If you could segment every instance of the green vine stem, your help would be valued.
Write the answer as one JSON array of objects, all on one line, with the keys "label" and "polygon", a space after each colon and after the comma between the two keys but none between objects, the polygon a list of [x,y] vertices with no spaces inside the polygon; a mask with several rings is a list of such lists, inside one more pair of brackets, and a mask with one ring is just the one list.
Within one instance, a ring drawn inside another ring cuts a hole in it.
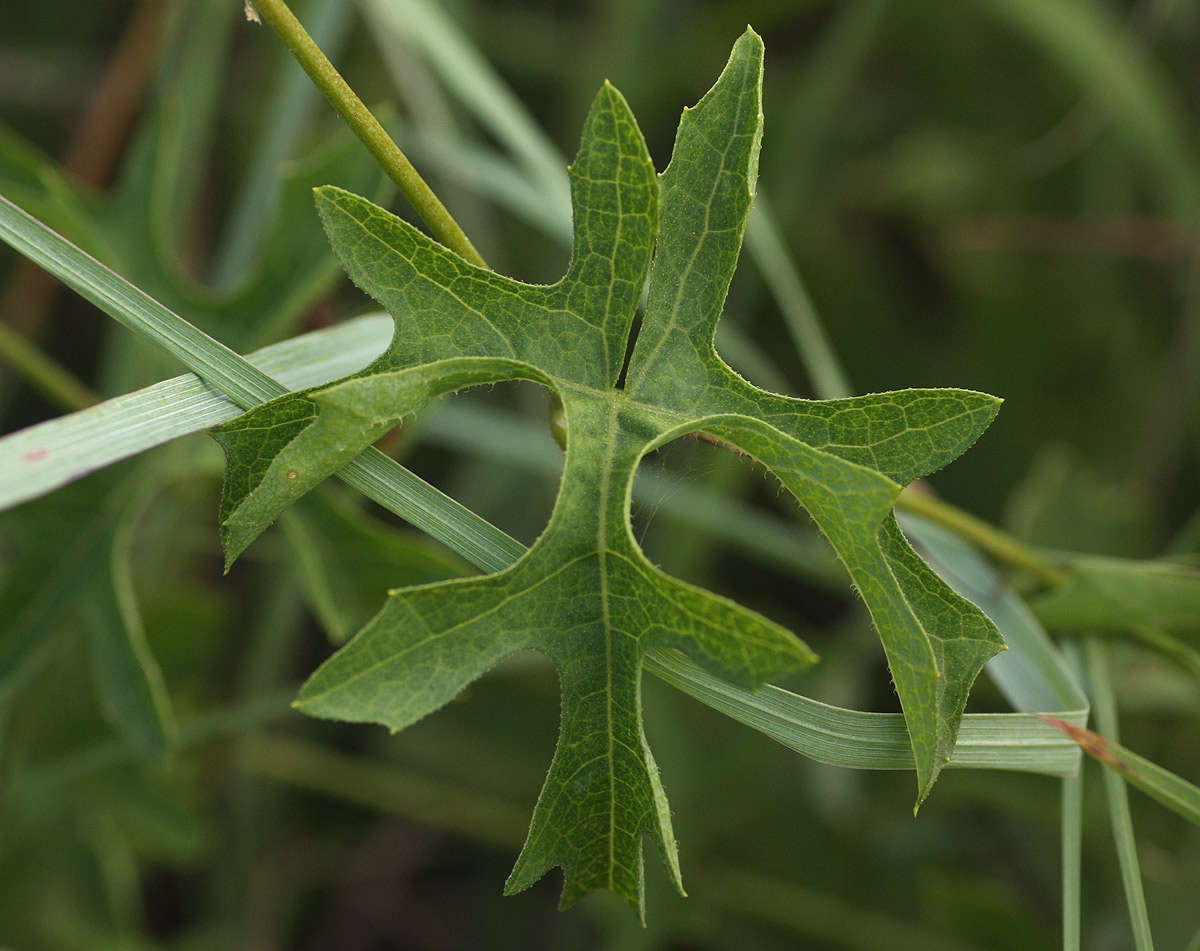
[{"label": "green vine stem", "polygon": [[1056,586],[1065,582],[1067,576],[1043,556],[1028,548],[1006,533],[970,514],[921,491],[910,488],[901,493],[896,504],[897,508],[918,515],[944,527],[972,543],[998,560],[1028,573],[1047,585]]},{"label": "green vine stem", "polygon": [[247,3],[248,15],[253,10],[282,40],[317,86],[388,174],[438,240],[470,263],[483,267],[488,266],[459,225],[401,150],[328,59],[283,0],[253,0],[253,4]]}]

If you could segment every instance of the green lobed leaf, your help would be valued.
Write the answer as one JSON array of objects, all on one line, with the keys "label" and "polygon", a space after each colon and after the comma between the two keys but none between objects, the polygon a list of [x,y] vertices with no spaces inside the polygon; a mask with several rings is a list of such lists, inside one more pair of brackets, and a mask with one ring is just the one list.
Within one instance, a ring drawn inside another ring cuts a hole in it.
[{"label": "green lobed leaf", "polygon": [[[682,885],[666,799],[642,728],[640,682],[645,653],[652,648],[677,648],[710,673],[749,689],[816,657],[790,633],[750,610],[665,575],[644,559],[628,523],[631,485],[641,457],[672,439],[702,431],[767,465],[818,523],[850,571],[879,626],[911,738],[921,799],[951,755],[968,690],[983,663],[1004,644],[980,610],[951,591],[909,548],[890,513],[901,484],[941,467],[967,448],[994,417],[999,401],[984,394],[953,390],[911,390],[822,403],[784,398],[752,387],[721,362],[711,342],[740,248],[752,196],[761,128],[762,41],[747,30],[714,88],[683,119],[670,167],[658,180],[635,120],[620,94],[607,83],[593,103],[571,173],[575,246],[566,276],[551,286],[527,285],[467,264],[384,210],[339,188],[318,189],[317,203],[332,244],[352,278],[396,318],[393,344],[370,367],[340,382],[267,402],[215,431],[228,459],[220,527],[229,563],[288,506],[403,418],[443,393],[479,383],[522,378],[550,387],[563,403],[567,449],[559,496],[544,535],[515,564],[495,574],[393,591],[379,615],[307,681],[296,706],[314,715],[402,728],[435,710],[508,654],[531,647],[548,655],[559,671],[563,705],[560,737],[526,840],[505,891],[521,890],[556,865],[564,868],[564,906],[592,889],[608,888],[642,909],[642,836],[653,838],[681,892]],[[634,315],[653,256],[648,303],[623,387],[618,386]]]}]

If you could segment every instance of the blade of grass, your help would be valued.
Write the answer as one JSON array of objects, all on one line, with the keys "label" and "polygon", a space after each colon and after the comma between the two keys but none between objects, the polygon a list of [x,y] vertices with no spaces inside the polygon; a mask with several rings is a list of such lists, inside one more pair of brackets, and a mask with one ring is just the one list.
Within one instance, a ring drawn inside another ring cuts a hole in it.
[{"label": "blade of grass", "polygon": [[[190,373],[105,402],[84,410],[39,424],[0,439],[0,511],[44,494],[84,475],[184,435],[201,431],[240,414],[240,408]],[[300,389],[329,381],[362,368],[385,349],[392,333],[392,319],[385,315],[371,315],[265,347],[247,357],[249,362],[290,389]]]},{"label": "blade of grass", "polygon": [[[770,685],[753,692],[737,688],[710,675],[678,653],[658,650],[648,653],[645,668],[682,691],[801,754],[834,766],[868,769],[913,769],[913,761],[908,736],[901,714],[868,713],[831,706]],[[1056,730],[1032,714],[965,714],[950,768],[1004,769],[1064,776],[1078,771],[1079,754]],[[1064,722],[1086,723],[1086,710],[1063,713]]]},{"label": "blade of grass", "polygon": [[[114,319],[164,349],[237,404],[245,409],[288,392],[286,388],[219,342],[208,336],[4,198],[0,195],[0,238],[66,283]],[[523,552],[524,546],[379,452],[370,448],[341,470],[338,477],[489,572],[509,565]]]},{"label": "blade of grass", "polygon": [[[1153,951],[1153,942],[1139,867],[1136,843],[1125,783],[1121,770],[1105,769],[1104,776],[1111,825],[1127,904],[1137,951]],[[1115,743],[1118,738],[1116,704],[1109,677],[1107,647],[1092,637],[1085,645],[1085,657],[1098,728],[1101,735]]]},{"label": "blade of grass", "polygon": [[286,392],[282,386],[244,361],[234,352],[185,321],[135,286],[0,195],[0,239],[54,275],[123,325],[143,336],[193,369],[209,383],[243,406],[255,405]]},{"label": "blade of grass", "polygon": [[1082,800],[1084,771],[1080,768],[1076,775],[1063,777],[1061,788],[1061,823],[1062,909],[1063,951],[1080,951],[1081,941],[1082,818]]}]

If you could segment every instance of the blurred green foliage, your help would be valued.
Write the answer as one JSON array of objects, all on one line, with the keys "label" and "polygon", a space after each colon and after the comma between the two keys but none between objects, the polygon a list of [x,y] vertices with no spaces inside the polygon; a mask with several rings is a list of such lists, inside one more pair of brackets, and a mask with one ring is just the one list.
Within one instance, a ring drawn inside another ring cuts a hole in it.
[{"label": "blurred green foliage", "polygon": [[[548,664],[509,662],[439,714],[398,735],[308,721],[288,709],[294,687],[383,595],[378,569],[337,568],[344,601],[324,603],[306,573],[297,534],[342,531],[397,565],[391,586],[461,572],[458,562],[354,500],[332,493],[254,547],[232,575],[221,578],[215,519],[220,460],[208,440],[193,436],[0,516],[0,855],[0,944],[16,949],[401,948],[1051,948],[1059,945],[1058,786],[1044,777],[963,771],[948,774],[914,823],[908,774],[849,772],[812,764],[647,677],[647,724],[675,811],[691,899],[679,902],[649,864],[649,929],[603,896],[558,916],[552,878],[515,900],[498,897],[554,740],[558,688]],[[765,134],[760,179],[815,305],[857,391],[940,385],[977,388],[1006,398],[1000,417],[974,450],[932,481],[942,495],[1040,545],[1126,557],[1200,552],[1200,286],[1196,271],[1198,63],[1196,6],[1168,1],[1034,0],[663,3],[631,0],[583,5],[455,0],[444,7],[565,154],[599,82],[609,77],[632,104],[661,168],[683,103],[696,100],[748,20],[766,40]],[[305,192],[327,181],[381,195],[377,174],[268,33],[243,22],[240,2],[43,2],[0,6],[0,190],[221,339],[244,349],[364,310],[365,299],[339,276]],[[423,169],[495,269],[530,281],[556,277],[567,258],[560,238],[477,190],[435,143],[490,149],[497,138],[445,92],[433,67],[383,27],[374,3],[311,0],[296,7],[367,102],[389,104]],[[730,595],[801,633],[824,660],[794,686],[821,699],[869,710],[897,708],[864,611],[819,565],[808,573],[744,556],[662,503],[634,507],[645,550],[668,571]],[[107,397],[178,371],[70,293],[45,290],[8,251],[0,257],[0,316]],[[123,730],[88,659],[96,636],[88,582],[105,573],[115,532],[124,533],[140,623],[169,695],[174,747],[157,760]],[[402,461],[526,543],[543,528],[555,491],[554,473],[467,450],[436,412],[392,440]],[[1197,683],[1161,654],[1124,642],[1112,651],[1123,744],[1188,778],[1200,775]],[[1200,832],[1136,794],[1132,801],[1150,913],[1161,947],[1184,948],[1195,933]],[[77,134],[135,17],[154,18],[144,97],[130,97],[134,123],[92,185],[78,186],[58,161],[98,147]],[[1093,766],[1084,790],[1084,947],[1128,948],[1129,923]],[[759,271],[743,261],[726,312],[799,394],[811,387]],[[742,461],[695,441],[657,454],[675,474],[790,518],[771,485]],[[12,431],[60,411],[6,367],[0,373],[0,432]],[[452,401],[541,418],[548,408],[534,387],[501,386]],[[998,692],[981,680],[970,710],[1003,709]]]}]

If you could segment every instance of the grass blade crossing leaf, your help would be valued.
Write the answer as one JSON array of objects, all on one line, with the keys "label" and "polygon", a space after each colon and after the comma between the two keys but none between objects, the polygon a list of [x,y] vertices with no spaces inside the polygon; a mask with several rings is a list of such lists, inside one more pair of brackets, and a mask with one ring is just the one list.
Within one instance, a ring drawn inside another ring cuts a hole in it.
[{"label": "grass blade crossing leaf", "polygon": [[[0,194],[0,239],[51,273],[122,324],[162,348],[242,408],[251,407],[287,392],[278,382],[41,223]],[[368,449],[343,469],[341,478],[389,510],[444,543],[484,570],[497,570],[513,562],[524,549],[521,544],[374,449]]]},{"label": "grass blade crossing leaf", "polygon": [[[1107,769],[1103,776],[1108,801],[1110,822],[1137,951],[1152,951],[1154,946],[1140,869],[1137,846],[1127,792],[1120,770]],[[1085,658],[1099,730],[1115,743],[1118,735],[1116,703],[1108,672],[1107,648],[1094,638],[1085,643]],[[1087,751],[1093,754],[1113,755],[1104,746],[1105,737],[1100,737],[1101,745]],[[1106,765],[1113,766],[1120,760],[1110,759]]]},{"label": "grass blade crossing leaf", "polygon": [[[207,429],[240,414],[242,409],[190,373],[5,436],[0,441],[0,511],[45,494],[97,470],[177,438]],[[392,321],[382,315],[371,315],[275,344],[248,356],[246,360],[292,390],[323,383],[366,366],[385,347]]]},{"label": "grass blade crossing leaf", "polygon": [[[655,650],[648,654],[645,668],[684,692],[803,755],[834,766],[863,769],[915,769],[915,762],[903,716],[850,710],[833,706],[769,685],[752,692],[715,678],[678,653]],[[1077,747],[1034,714],[966,714],[948,768],[1004,769],[1067,776],[1078,772],[1080,757]],[[1087,711],[1073,711],[1061,714],[1060,721],[1077,726],[1086,722]]]}]

